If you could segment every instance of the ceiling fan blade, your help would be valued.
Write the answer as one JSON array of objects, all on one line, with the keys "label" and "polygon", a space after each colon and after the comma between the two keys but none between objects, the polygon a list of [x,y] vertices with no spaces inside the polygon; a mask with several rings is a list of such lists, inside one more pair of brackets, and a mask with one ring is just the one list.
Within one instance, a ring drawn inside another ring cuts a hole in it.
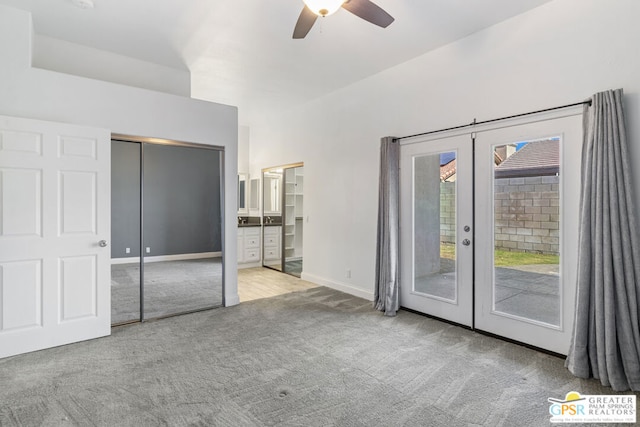
[{"label": "ceiling fan blade", "polygon": [[375,25],[385,28],[391,24],[394,20],[394,18],[381,8],[369,0],[347,0],[341,7],[345,9],[359,17]]},{"label": "ceiling fan blade", "polygon": [[314,24],[318,16],[314,13],[305,5],[299,17],[293,32],[293,39],[301,39],[305,37],[308,33]]}]

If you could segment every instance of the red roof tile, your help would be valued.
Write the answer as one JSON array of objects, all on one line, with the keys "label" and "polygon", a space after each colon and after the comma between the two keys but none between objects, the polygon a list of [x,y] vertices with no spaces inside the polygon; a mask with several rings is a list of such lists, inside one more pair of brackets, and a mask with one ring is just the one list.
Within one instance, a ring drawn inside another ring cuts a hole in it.
[{"label": "red roof tile", "polygon": [[455,174],[457,169],[456,168],[456,159],[452,160],[446,164],[441,166],[440,169],[440,177],[441,181],[445,181]]},{"label": "red roof tile", "polygon": [[535,176],[555,175],[559,173],[560,158],[559,151],[560,142],[556,139],[545,140],[529,142],[495,168],[495,178]]}]

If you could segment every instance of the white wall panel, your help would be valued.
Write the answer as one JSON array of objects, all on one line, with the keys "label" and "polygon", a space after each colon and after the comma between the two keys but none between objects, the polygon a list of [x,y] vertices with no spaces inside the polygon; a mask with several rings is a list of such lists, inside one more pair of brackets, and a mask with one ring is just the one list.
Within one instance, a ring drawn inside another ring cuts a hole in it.
[{"label": "white wall panel", "polygon": [[66,257],[60,258],[60,280],[59,284],[60,288],[60,303],[61,301],[60,313],[62,322],[80,318],[96,316],[97,306],[97,272],[96,268],[97,262],[96,256],[79,256],[77,257]]},{"label": "white wall panel", "polygon": [[189,97],[191,93],[191,77],[188,69],[177,69],[113,53],[66,41],[45,36],[41,34],[34,34],[33,43],[33,56],[32,63],[34,67],[100,80]]},{"label": "white wall panel", "polygon": [[38,326],[42,326],[42,260],[26,260],[15,262],[7,262],[0,264],[0,333],[17,329]]},{"label": "white wall panel", "polygon": [[42,170],[26,169],[14,169],[6,168],[0,169],[1,213],[0,232],[2,237],[11,236],[41,236],[42,230]]},{"label": "white wall panel", "polygon": [[96,174],[92,172],[61,171],[59,176],[60,206],[60,235],[71,234],[96,234],[96,193],[97,189],[96,184]]}]

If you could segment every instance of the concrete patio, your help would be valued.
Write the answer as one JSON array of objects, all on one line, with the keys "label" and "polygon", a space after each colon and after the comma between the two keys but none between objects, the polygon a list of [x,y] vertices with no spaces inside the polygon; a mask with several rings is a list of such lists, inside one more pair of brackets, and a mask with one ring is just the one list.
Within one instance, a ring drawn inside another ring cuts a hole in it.
[{"label": "concrete patio", "polygon": [[[509,314],[554,325],[558,325],[560,321],[560,285],[559,266],[555,264],[538,264],[495,268],[495,311]],[[415,278],[415,290],[421,293],[451,300],[455,299],[455,263],[451,260],[442,258],[440,273]]]}]

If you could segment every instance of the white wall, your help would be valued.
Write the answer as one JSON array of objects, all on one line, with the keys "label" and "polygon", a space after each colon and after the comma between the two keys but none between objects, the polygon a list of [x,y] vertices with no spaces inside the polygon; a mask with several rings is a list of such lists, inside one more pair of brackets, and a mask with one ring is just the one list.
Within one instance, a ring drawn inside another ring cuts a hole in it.
[{"label": "white wall", "polygon": [[100,127],[110,129],[113,133],[162,138],[197,143],[223,146],[226,189],[224,200],[225,221],[224,225],[226,300],[228,305],[238,303],[236,250],[237,238],[236,209],[237,143],[238,135],[237,108],[217,104],[54,72],[30,67],[31,59],[32,27],[30,13],[0,5],[0,114],[5,115]]},{"label": "white wall", "polygon": [[[400,136],[497,117],[580,101],[599,91],[622,87],[625,91],[625,104],[633,164],[640,164],[640,58],[638,54],[640,3],[636,0],[555,0],[525,14],[518,16],[291,111],[270,117],[251,128],[251,173],[263,167],[299,161],[305,161],[305,213],[309,218],[304,231],[304,278],[369,298],[374,295],[379,140],[383,135]],[[640,199],[640,173],[636,172],[636,200]],[[346,278],[346,269],[353,271],[351,279]]]},{"label": "white wall", "polygon": [[238,173],[250,173],[250,128],[246,126],[239,126],[238,139]]},{"label": "white wall", "polygon": [[36,67],[99,80],[189,97],[191,90],[190,73],[188,69],[180,70],[121,55],[41,35],[34,35],[32,65]]}]

